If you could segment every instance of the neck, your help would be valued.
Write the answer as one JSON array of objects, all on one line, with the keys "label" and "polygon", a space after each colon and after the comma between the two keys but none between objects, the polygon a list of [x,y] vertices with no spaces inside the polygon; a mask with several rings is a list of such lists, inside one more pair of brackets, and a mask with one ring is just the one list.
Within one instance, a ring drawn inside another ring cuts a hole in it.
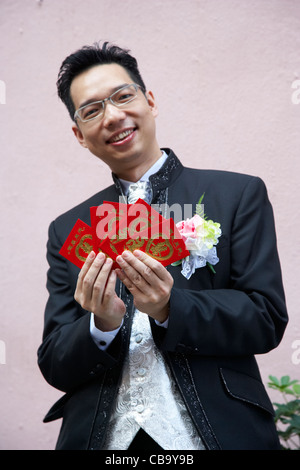
[{"label": "neck", "polygon": [[118,168],[118,170],[113,172],[119,178],[128,181],[132,182],[136,182],[140,180],[140,179],[155,163],[162,155],[162,152],[159,148],[152,157],[148,159],[140,157],[137,158],[138,164],[135,162],[126,168]]},{"label": "neck", "polygon": [[[169,186],[173,185],[176,180],[183,170],[183,166],[171,149],[164,148],[168,158],[160,169],[155,173],[150,176],[150,180],[153,191],[153,203],[162,204],[166,204],[166,191]],[[119,195],[122,195],[123,192],[121,182],[117,176],[113,171],[112,176],[116,190]]]}]

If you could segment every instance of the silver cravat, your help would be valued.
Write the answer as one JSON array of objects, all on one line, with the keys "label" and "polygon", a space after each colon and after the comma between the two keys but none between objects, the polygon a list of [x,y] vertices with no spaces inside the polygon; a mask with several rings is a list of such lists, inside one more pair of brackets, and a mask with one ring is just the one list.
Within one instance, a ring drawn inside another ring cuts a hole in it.
[{"label": "silver cravat", "polygon": [[144,182],[143,181],[135,183],[134,183],[129,186],[128,198],[127,200],[128,204],[132,204],[134,203],[140,198],[147,202],[149,204],[151,203],[152,199],[152,194],[153,194],[151,185],[148,181]]}]

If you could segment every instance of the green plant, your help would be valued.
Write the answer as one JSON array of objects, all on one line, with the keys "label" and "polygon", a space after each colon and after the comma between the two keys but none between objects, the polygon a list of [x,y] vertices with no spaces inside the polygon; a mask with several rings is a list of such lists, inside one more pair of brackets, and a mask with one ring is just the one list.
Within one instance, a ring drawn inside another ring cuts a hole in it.
[{"label": "green plant", "polygon": [[274,376],[270,375],[268,385],[269,387],[278,391],[282,394],[283,399],[283,403],[273,403],[275,410],[275,421],[282,448],[286,450],[300,450],[300,385],[298,380],[291,380],[289,376],[284,376],[279,379]]}]

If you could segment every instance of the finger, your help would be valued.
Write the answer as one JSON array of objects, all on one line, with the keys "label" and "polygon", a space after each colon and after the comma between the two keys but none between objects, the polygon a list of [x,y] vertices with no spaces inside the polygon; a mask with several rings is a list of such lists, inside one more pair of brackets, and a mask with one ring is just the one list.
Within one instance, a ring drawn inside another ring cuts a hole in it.
[{"label": "finger", "polygon": [[79,272],[78,277],[75,294],[75,296],[82,292],[82,286],[83,280],[85,276],[93,262],[96,256],[94,251],[91,251],[86,259],[85,263],[84,264]]},{"label": "finger", "polygon": [[[140,250],[135,250],[133,253],[133,258],[140,262],[136,267],[146,280],[150,283],[164,281],[171,281],[172,277],[165,267],[157,260],[148,255]],[[139,266],[143,266],[140,268],[139,270]]]},{"label": "finger", "polygon": [[79,272],[75,291],[74,296],[76,300],[80,303],[82,302],[83,292],[83,280],[85,276],[93,262],[96,256],[94,251],[91,251],[87,257],[85,262]]},{"label": "finger", "polygon": [[118,269],[115,269],[116,274],[119,279],[128,287],[129,283],[133,285],[132,283],[125,273],[122,269],[116,268]]},{"label": "finger", "polygon": [[[105,258],[105,256],[103,260],[101,256],[100,261],[95,260],[94,264],[96,264],[96,269],[98,265],[98,270],[96,270],[96,275],[93,286],[94,293],[98,294],[102,294],[104,290],[111,270],[113,262],[111,258]],[[93,270],[92,273],[93,275]]]},{"label": "finger", "polygon": [[[110,271],[106,285],[105,294],[110,300],[111,296],[115,294],[115,288],[117,276],[116,277],[116,273],[113,269],[113,271]],[[105,298],[104,301],[105,303]]]},{"label": "finger", "polygon": [[117,257],[117,261],[122,269],[123,275],[122,280],[126,286],[130,289],[132,287],[130,283],[131,283],[135,286],[141,290],[145,289],[146,286],[149,285],[145,278],[143,276],[145,269],[145,265],[141,262],[136,259],[131,252],[125,251],[122,255]]},{"label": "finger", "polygon": [[[124,271],[120,269],[115,269],[116,273],[119,279],[125,286],[133,295],[133,296],[138,295],[144,294],[146,290],[146,284],[144,284],[144,288],[138,281],[138,279],[135,280],[136,284],[128,277],[127,276]],[[149,287],[148,283],[147,286]]]},{"label": "finger", "polygon": [[119,327],[126,312],[126,307],[122,299],[118,297],[115,290],[116,282],[116,272],[114,271],[110,271],[103,295],[102,302],[101,304],[97,306],[100,309],[96,309],[96,314],[97,318],[98,326],[101,330],[106,331],[113,330]]},{"label": "finger", "polygon": [[102,306],[106,302],[107,302],[110,297],[112,290],[111,282],[109,284],[110,274],[111,276],[112,260],[107,258],[101,269],[98,274],[93,286],[93,293],[92,302],[97,308]]},{"label": "finger", "polygon": [[93,287],[93,295],[97,297],[99,297],[99,301],[102,302],[102,295],[106,286],[111,270],[113,262],[111,258],[106,258],[99,271],[98,272],[97,276],[95,279]]},{"label": "finger", "polygon": [[[136,250],[132,253],[136,258],[146,266],[157,276],[162,280],[165,280],[169,275],[169,274],[165,267],[157,260],[148,255],[140,250]],[[149,270],[146,271],[149,272]]]},{"label": "finger", "polygon": [[96,256],[94,251],[91,251],[86,259],[86,260],[81,269],[79,273],[79,279],[83,279],[85,275],[89,269],[93,262]]},{"label": "finger", "polygon": [[119,299],[115,292],[116,282],[117,276],[115,270],[114,270],[110,272],[103,297],[103,306],[108,312],[109,310],[110,312],[112,303],[115,302],[115,309],[117,306],[117,313],[123,315],[126,311],[126,307],[124,303],[121,299]]},{"label": "finger", "polygon": [[91,298],[93,290],[94,284],[101,269],[105,261],[105,256],[103,253],[99,253],[90,264],[88,261],[87,265],[84,270],[81,281],[82,285],[82,290],[86,298]]}]

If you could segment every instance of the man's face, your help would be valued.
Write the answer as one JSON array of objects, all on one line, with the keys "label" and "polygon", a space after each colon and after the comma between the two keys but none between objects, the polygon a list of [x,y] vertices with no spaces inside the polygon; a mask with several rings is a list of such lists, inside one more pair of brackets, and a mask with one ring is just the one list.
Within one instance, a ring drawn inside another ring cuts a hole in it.
[{"label": "man's face", "polygon": [[[81,122],[78,118],[77,125],[73,125],[73,130],[79,142],[108,165],[120,178],[125,177],[137,168],[145,171],[158,159],[161,154],[155,135],[155,118],[157,114],[157,110],[152,92],[147,92],[146,97],[139,88],[137,97],[131,102],[121,107],[115,107],[110,101],[106,102],[104,116],[88,122]],[[71,96],[76,110],[89,100],[97,101],[107,98],[118,88],[133,82],[126,70],[118,64],[106,64],[93,67],[75,77],[71,85]]]}]

